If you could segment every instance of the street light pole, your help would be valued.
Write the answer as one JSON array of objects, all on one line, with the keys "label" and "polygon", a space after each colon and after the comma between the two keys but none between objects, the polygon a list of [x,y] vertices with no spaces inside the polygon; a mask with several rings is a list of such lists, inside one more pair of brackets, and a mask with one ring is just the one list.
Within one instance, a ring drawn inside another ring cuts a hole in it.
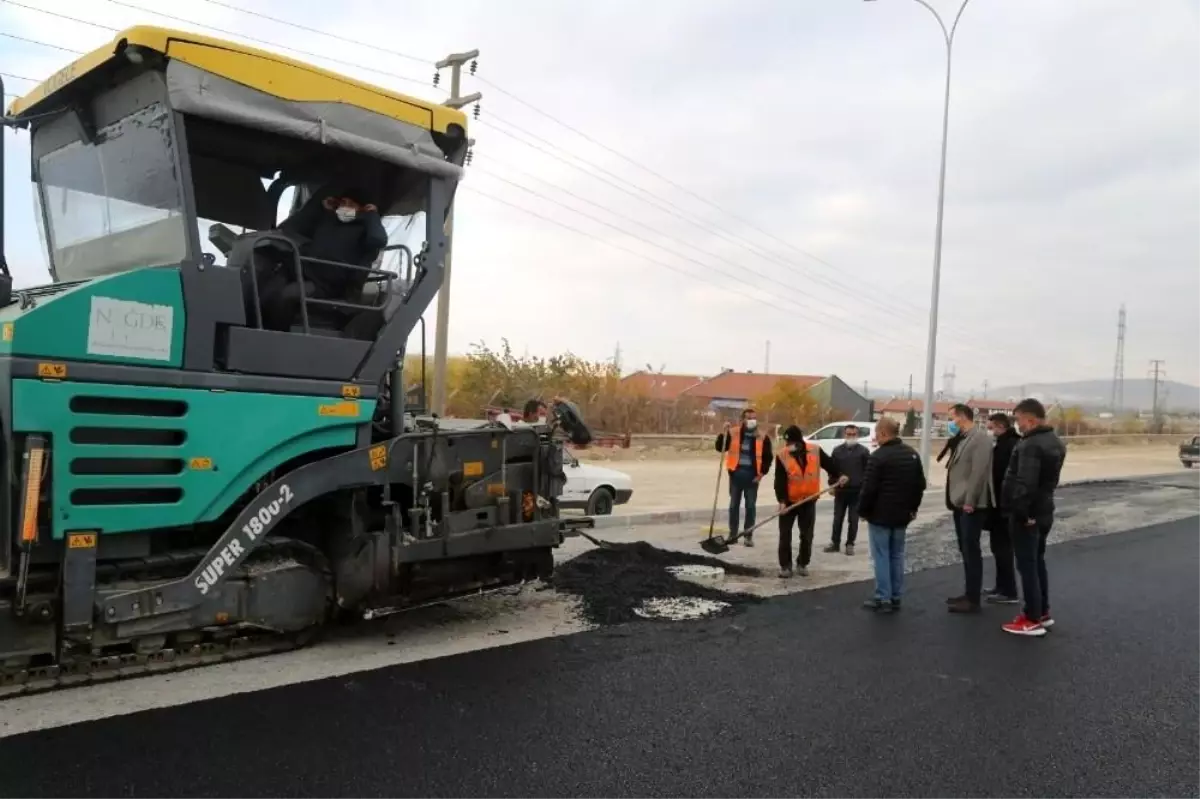
[{"label": "street light pole", "polygon": [[935,240],[925,382],[925,394],[923,404],[920,452],[923,468],[928,473],[931,459],[936,351],[944,207],[948,128],[950,102],[952,47],[957,26],[969,0],[963,0],[949,30],[936,10],[925,0],[913,0],[928,10],[935,18],[943,34],[946,47],[946,66],[942,129],[941,153],[935,233]]}]

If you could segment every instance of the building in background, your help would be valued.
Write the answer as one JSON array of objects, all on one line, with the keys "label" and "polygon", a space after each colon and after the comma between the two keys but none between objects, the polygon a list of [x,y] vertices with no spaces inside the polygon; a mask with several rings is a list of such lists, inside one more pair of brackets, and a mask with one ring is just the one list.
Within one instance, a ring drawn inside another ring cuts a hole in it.
[{"label": "building in background", "polygon": [[701,402],[712,416],[735,416],[747,407],[755,406],[762,416],[771,416],[771,407],[758,407],[776,395],[782,400],[802,394],[818,407],[823,418],[867,421],[872,418],[873,401],[862,395],[837,376],[768,374],[727,369],[712,377],[700,378],[688,375],[670,375],[639,371],[622,378],[622,384],[642,395],[671,401],[694,400]]}]

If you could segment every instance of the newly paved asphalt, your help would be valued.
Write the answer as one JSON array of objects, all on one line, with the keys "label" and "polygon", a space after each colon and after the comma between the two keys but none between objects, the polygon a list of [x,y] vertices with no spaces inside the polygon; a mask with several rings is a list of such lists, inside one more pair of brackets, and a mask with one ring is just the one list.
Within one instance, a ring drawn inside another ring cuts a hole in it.
[{"label": "newly paved asphalt", "polygon": [[961,586],[956,567],[912,575],[907,609],[896,617],[876,618],[857,608],[865,588],[854,584],[773,600],[732,618],[680,624],[641,623],[49,730],[0,741],[0,793],[9,795],[572,796],[576,795],[1197,796],[1200,765],[1200,633],[1200,524],[1195,519],[1069,543],[1050,549],[1051,595],[1058,627],[1044,639],[1016,639],[998,630],[1012,609],[994,608],[981,617],[948,617],[941,601]]}]

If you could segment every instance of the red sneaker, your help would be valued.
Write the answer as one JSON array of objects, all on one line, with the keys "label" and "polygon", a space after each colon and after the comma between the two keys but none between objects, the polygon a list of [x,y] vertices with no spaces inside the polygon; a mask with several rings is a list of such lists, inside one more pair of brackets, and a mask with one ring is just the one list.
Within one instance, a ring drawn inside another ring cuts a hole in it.
[{"label": "red sneaker", "polygon": [[1042,627],[1048,629],[1054,625],[1054,620],[1048,612],[1041,618],[1040,622]]},{"label": "red sneaker", "polygon": [[1046,629],[1041,623],[1030,620],[1022,613],[1015,618],[1012,622],[1002,625],[1002,629],[1006,632],[1017,635],[1030,636],[1042,636],[1046,634]]}]

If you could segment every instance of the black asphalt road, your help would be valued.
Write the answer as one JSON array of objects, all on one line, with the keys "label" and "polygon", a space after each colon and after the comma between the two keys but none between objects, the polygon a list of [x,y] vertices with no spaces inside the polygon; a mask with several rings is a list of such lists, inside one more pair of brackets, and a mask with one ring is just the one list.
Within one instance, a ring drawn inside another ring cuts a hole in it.
[{"label": "black asphalt road", "polygon": [[7,795],[568,796],[797,796],[1197,796],[1199,763],[1200,527],[1196,519],[1070,543],[1050,549],[1052,604],[1059,625],[1043,640],[1008,637],[997,627],[1012,611],[995,607],[982,617],[949,617],[941,601],[961,586],[955,567],[911,575],[909,606],[900,616],[876,618],[858,609],[865,586],[849,585],[772,600],[733,618],[680,624],[641,623],[78,725],[0,740],[0,792]]}]

